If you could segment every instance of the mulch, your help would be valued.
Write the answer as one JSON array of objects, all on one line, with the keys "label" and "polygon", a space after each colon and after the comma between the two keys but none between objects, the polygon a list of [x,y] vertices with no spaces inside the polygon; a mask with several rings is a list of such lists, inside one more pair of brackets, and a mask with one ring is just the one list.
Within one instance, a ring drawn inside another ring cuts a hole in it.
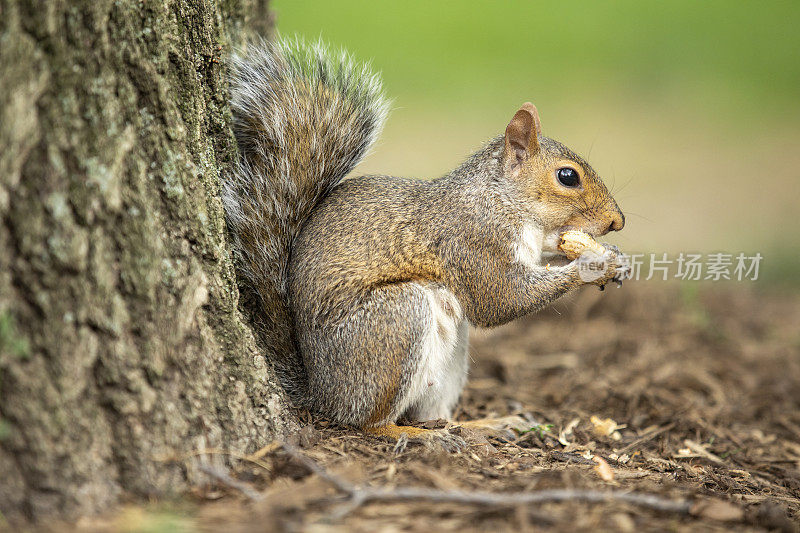
[{"label": "mulch", "polygon": [[[800,507],[800,295],[731,283],[699,286],[639,283],[605,291],[585,290],[543,312],[495,330],[474,332],[471,348],[473,363],[469,383],[455,417],[459,420],[519,414],[530,420],[534,430],[508,438],[463,432],[469,449],[455,455],[412,442],[403,447],[304,415],[304,429],[290,441],[325,474],[315,473],[275,443],[266,446],[255,462],[242,461],[228,474],[247,489],[217,479],[197,488],[189,520],[193,528],[212,530],[438,531],[601,530],[630,531],[798,531]],[[525,493],[563,489],[650,494],[665,501],[690,502],[690,513],[663,511],[618,501],[545,503],[533,505],[483,505],[428,501],[383,501],[353,505],[325,475],[361,486],[388,489],[419,487],[442,491]]]}]

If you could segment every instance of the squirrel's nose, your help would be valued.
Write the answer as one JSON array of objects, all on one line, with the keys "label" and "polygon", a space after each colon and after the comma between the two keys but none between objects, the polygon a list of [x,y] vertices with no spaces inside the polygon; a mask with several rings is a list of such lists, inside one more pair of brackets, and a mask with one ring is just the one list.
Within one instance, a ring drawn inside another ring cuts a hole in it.
[{"label": "squirrel's nose", "polygon": [[611,217],[610,222],[607,228],[601,233],[604,235],[611,231],[618,231],[622,230],[625,224],[625,218],[621,211],[616,211]]}]

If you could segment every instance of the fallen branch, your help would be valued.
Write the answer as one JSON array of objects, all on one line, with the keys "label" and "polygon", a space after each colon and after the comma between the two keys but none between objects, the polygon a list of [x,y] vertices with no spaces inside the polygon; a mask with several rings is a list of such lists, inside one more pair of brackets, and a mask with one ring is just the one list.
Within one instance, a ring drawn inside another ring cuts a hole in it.
[{"label": "fallen branch", "polygon": [[618,491],[602,491],[578,489],[558,489],[518,493],[495,493],[478,491],[442,490],[410,487],[386,488],[362,486],[356,485],[330,473],[290,444],[284,443],[283,448],[290,457],[346,495],[347,500],[334,516],[341,518],[368,502],[385,501],[422,501],[444,503],[453,503],[490,506],[510,506],[572,501],[591,503],[616,502],[626,503],[659,511],[685,515],[690,513],[692,504],[684,500],[672,500],[653,495]]},{"label": "fallen branch", "polygon": [[224,485],[234,489],[240,492],[252,501],[260,501],[264,497],[248,484],[235,479],[226,472],[207,465],[200,465],[199,469],[203,472]]}]

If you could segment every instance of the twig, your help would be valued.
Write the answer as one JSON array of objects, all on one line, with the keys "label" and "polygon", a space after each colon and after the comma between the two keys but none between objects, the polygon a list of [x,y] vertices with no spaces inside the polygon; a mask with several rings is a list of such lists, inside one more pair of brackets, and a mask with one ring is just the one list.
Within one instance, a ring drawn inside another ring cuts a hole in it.
[{"label": "twig", "polygon": [[281,448],[281,442],[277,441],[273,441],[270,443],[263,447],[252,454],[246,456],[246,459],[250,461],[260,461],[264,456],[273,452],[276,450]]},{"label": "twig", "polygon": [[207,465],[200,465],[199,469],[203,472],[221,483],[242,493],[251,501],[260,501],[264,497],[260,494],[249,485],[233,478],[226,472]]},{"label": "twig", "polygon": [[285,451],[296,461],[302,464],[306,469],[315,474],[343,492],[348,493],[352,493],[358,488],[351,483],[339,477],[332,475],[314,461],[302,453],[294,446],[285,441],[282,446]]},{"label": "twig", "polygon": [[661,511],[676,512],[684,514],[689,512],[690,506],[689,502],[668,500],[654,495],[633,493],[621,491],[600,491],[580,489],[560,489],[544,490],[527,493],[501,493],[453,491],[445,491],[434,489],[412,488],[380,489],[359,489],[361,501],[392,500],[419,500],[480,505],[510,506],[527,504],[572,501],[580,501],[593,503],[614,501],[639,505]]},{"label": "twig", "polygon": [[548,455],[552,459],[562,462],[589,465],[595,465],[596,463],[591,459],[586,458],[579,454],[574,452],[564,452],[556,450],[551,450]]},{"label": "twig", "polygon": [[384,501],[422,501],[444,503],[454,503],[491,506],[505,506],[526,505],[553,502],[580,501],[588,503],[621,502],[661,511],[682,514],[690,514],[691,503],[684,500],[671,500],[648,494],[643,494],[620,491],[602,491],[575,489],[565,489],[545,490],[533,492],[495,493],[479,491],[471,492],[456,490],[444,490],[410,487],[401,487],[390,489],[377,487],[359,486],[331,474],[291,445],[284,442],[283,448],[289,456],[348,496],[346,503],[333,515],[337,518],[342,518],[367,502]]},{"label": "twig", "polygon": [[800,440],[800,426],[791,422],[787,417],[783,416],[778,419],[778,423],[785,427],[788,430],[794,434],[796,438]]},{"label": "twig", "polygon": [[673,428],[675,425],[674,423],[670,423],[670,424],[646,434],[616,452],[620,455],[627,453],[637,447],[653,439],[659,435]]},{"label": "twig", "polygon": [[270,473],[272,469],[271,466],[257,458],[235,452],[213,448],[207,448],[202,450],[195,450],[187,453],[180,457],[168,456],[156,457],[156,461],[166,462],[181,461],[185,461],[191,458],[204,455],[224,455],[252,463],[264,469]]},{"label": "twig", "polygon": [[684,444],[689,450],[710,461],[716,464],[721,465],[726,465],[726,463],[723,459],[709,451],[705,447],[700,444],[693,441],[689,439],[685,439]]}]

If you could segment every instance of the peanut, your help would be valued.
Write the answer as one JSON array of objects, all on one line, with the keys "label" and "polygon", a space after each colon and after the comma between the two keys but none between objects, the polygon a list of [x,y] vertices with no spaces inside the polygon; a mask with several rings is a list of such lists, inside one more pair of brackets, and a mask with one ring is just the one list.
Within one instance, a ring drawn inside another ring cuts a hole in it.
[{"label": "peanut", "polygon": [[558,248],[565,254],[568,259],[573,260],[579,257],[586,251],[591,251],[601,256],[605,252],[605,248],[599,244],[588,234],[582,231],[576,230],[570,230],[563,233]]}]

